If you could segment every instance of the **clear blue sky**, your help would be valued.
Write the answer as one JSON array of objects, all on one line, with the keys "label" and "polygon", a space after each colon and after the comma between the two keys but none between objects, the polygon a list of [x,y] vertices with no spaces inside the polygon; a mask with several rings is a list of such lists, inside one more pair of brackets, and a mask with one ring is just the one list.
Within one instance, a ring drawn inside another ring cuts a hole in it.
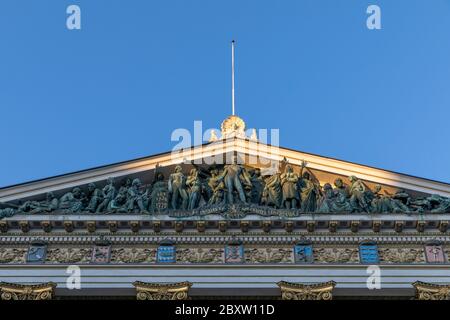
[{"label": "clear blue sky", "polygon": [[[287,147],[450,183],[450,0],[338,0],[247,1],[175,0],[168,1],[70,0],[1,0],[0,5],[0,120],[1,153],[0,162],[0,187],[171,150],[175,143],[170,140],[172,130],[178,128],[192,129],[194,120],[204,120],[204,127],[217,127],[230,112],[230,39],[236,39],[236,95],[237,113],[253,128],[280,128],[280,145]],[[382,11],[382,30],[371,31],[366,28],[366,9],[369,4],[378,4]],[[66,7],[74,3],[81,7],[82,30],[71,31],[66,28]]]}]

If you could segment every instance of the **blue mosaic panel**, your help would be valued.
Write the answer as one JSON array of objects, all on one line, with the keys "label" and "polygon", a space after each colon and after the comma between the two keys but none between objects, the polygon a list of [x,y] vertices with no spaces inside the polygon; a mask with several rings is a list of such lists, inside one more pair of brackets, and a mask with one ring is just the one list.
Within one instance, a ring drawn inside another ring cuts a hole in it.
[{"label": "blue mosaic panel", "polygon": [[360,262],[366,264],[375,264],[379,263],[379,259],[377,243],[370,243],[364,243],[360,244],[359,248]]},{"label": "blue mosaic panel", "polygon": [[243,245],[236,245],[232,244],[234,245],[226,245],[225,250],[225,262],[228,263],[243,263],[244,261],[244,249]]},{"label": "blue mosaic panel", "polygon": [[294,246],[295,262],[298,263],[313,263],[314,259],[313,254],[313,249],[311,244],[299,244]]},{"label": "blue mosaic panel", "polygon": [[158,247],[157,254],[157,262],[160,263],[175,263],[176,261],[176,250],[175,246],[171,245],[163,245]]},{"label": "blue mosaic panel", "polygon": [[27,263],[44,263],[46,258],[47,249],[47,245],[31,245],[28,250],[27,255]]}]

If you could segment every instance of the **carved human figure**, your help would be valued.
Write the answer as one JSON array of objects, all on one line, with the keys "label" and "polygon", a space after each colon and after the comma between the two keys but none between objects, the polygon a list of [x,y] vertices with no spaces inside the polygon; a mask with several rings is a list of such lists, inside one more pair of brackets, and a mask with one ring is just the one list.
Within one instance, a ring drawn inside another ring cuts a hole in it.
[{"label": "carved human figure", "polygon": [[317,201],[319,194],[319,188],[313,180],[309,172],[302,172],[306,166],[306,162],[304,160],[301,165],[301,169],[300,173],[301,179],[299,179],[299,186],[301,198],[301,210],[304,212],[315,212],[317,208]]},{"label": "carved human figure", "polygon": [[265,182],[265,186],[262,195],[261,204],[267,206],[272,206],[276,208],[281,208],[282,204],[282,197],[281,180],[279,172],[272,175],[266,178]]},{"label": "carved human figure", "polygon": [[255,168],[251,170],[249,170],[250,179],[251,183],[250,198],[250,202],[254,203],[255,204],[260,204],[263,191],[265,186],[265,182],[261,176],[261,171],[259,168]]},{"label": "carved human figure", "polygon": [[189,199],[188,210],[192,210],[198,207],[201,197],[202,183],[199,177],[198,169],[194,168],[191,170],[186,182],[186,184],[189,189]]},{"label": "carved human figure", "polygon": [[432,207],[431,212],[434,213],[450,213],[450,198],[441,196],[436,194],[432,194],[428,199]]},{"label": "carved human figure", "polygon": [[111,177],[107,179],[107,184],[103,187],[102,192],[102,197],[103,199],[96,209],[96,212],[102,212],[108,209],[110,203],[116,196],[116,189],[114,185],[114,179]]},{"label": "carved human figure", "polygon": [[142,185],[140,180],[136,178],[132,182],[132,184],[127,193],[127,211],[129,212],[133,212],[137,206],[141,213],[150,213],[147,211],[148,197],[147,191],[143,193],[140,190],[141,185]]},{"label": "carved human figure", "polygon": [[332,187],[329,183],[325,183],[323,187],[323,190],[321,194],[320,200],[319,200],[317,212],[323,213],[327,213],[334,212],[334,203],[335,195]]},{"label": "carved human figure", "polygon": [[48,192],[46,195],[46,200],[42,201],[27,201],[22,205],[18,208],[18,211],[23,212],[25,212],[33,214],[44,212],[50,212],[56,210],[58,207],[58,199],[54,196],[53,192]]},{"label": "carved human figure", "polygon": [[0,209],[0,219],[5,218],[11,217],[12,216],[16,213],[16,209],[12,208],[3,208],[5,209]]},{"label": "carved human figure", "polygon": [[[182,168],[180,165],[176,165],[174,173],[169,176],[168,186],[168,190],[171,197],[171,205],[172,209],[176,209],[180,208],[185,210],[188,206],[189,197],[186,188],[186,178],[182,172]],[[177,205],[181,198],[181,206]]]},{"label": "carved human figure", "polygon": [[224,196],[225,186],[223,181],[219,181],[218,176],[219,178],[219,173],[218,169],[214,168],[210,170],[211,177],[208,180],[208,184],[212,191],[212,195],[209,200],[208,204],[218,204],[223,202],[224,200]]},{"label": "carved human figure", "polygon": [[75,213],[82,211],[84,208],[84,203],[85,197],[83,193],[79,187],[75,187],[71,192],[68,192],[61,197],[59,201],[59,208],[70,212]]},{"label": "carved human figure", "polygon": [[333,191],[335,195],[333,202],[333,212],[350,212],[352,211],[352,207],[350,203],[348,198],[349,198],[348,188],[347,187],[341,178],[337,178],[334,182],[335,188]]},{"label": "carved human figure", "polygon": [[371,212],[376,213],[383,213],[392,212],[393,209],[391,203],[391,199],[385,195],[380,193],[382,188],[381,185],[377,184],[374,188],[373,194],[373,198],[371,201]]},{"label": "carved human figure", "polygon": [[113,200],[109,202],[108,206],[107,211],[116,212],[127,212],[127,194],[123,192],[118,192],[114,199]]},{"label": "carved human figure", "polygon": [[103,200],[103,196],[101,191],[99,188],[98,189],[94,183],[89,183],[88,187],[88,191],[87,195],[89,200],[89,204],[86,209],[86,211],[93,212],[95,212],[98,206],[102,201]]},{"label": "carved human figure", "polygon": [[350,184],[349,190],[350,198],[350,203],[352,206],[354,212],[360,211],[361,209],[365,212],[370,212],[370,209],[368,204],[366,200],[366,187],[362,181],[354,176],[350,176],[349,178]]},{"label": "carved human figure", "polygon": [[119,193],[121,193],[126,194],[129,188],[131,187],[132,181],[130,178],[128,178],[123,181],[122,180],[122,185],[120,186],[118,194]]},{"label": "carved human figure", "polygon": [[299,178],[297,174],[293,170],[292,166],[288,164],[285,169],[285,171],[281,176],[282,198],[282,202],[283,206],[287,209],[296,208],[299,201],[298,184]]},{"label": "carved human figure", "polygon": [[409,207],[411,201],[411,197],[410,196],[405,190],[401,189],[400,189],[395,192],[391,199],[391,204],[393,208],[393,212],[398,213],[402,212],[407,213],[411,212],[410,208]]},{"label": "carved human figure", "polygon": [[225,165],[224,169],[222,173],[218,178],[218,181],[224,181],[226,188],[227,200],[230,204],[234,203],[233,192],[236,191],[238,195],[241,202],[246,203],[246,199],[242,183],[243,182],[251,186],[251,181],[241,165],[237,164],[237,160],[236,156],[233,156],[231,164]]}]

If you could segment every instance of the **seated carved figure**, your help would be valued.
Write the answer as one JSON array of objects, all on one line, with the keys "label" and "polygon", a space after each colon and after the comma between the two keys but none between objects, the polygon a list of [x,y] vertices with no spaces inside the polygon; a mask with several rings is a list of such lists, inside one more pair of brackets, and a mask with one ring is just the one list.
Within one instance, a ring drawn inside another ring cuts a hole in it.
[{"label": "seated carved figure", "polygon": [[128,213],[129,212],[133,212],[137,209],[139,209],[141,213],[148,213],[147,208],[146,210],[148,203],[148,196],[147,191],[143,193],[140,190],[141,185],[142,185],[140,180],[138,179],[134,179],[131,186],[128,190],[127,195],[127,204],[126,204]]},{"label": "seated carved figure", "polygon": [[318,204],[318,207],[317,212],[323,213],[327,213],[334,212],[334,205],[335,195],[332,187],[329,183],[325,183],[323,187],[322,194]]},{"label": "seated carved figure", "polygon": [[95,184],[91,182],[88,186],[88,191],[87,195],[89,199],[89,204],[86,209],[86,211],[93,212],[95,212],[98,206],[103,200],[103,196],[101,190],[97,188]]},{"label": "seated carved figure", "polygon": [[400,213],[402,212],[407,213],[411,212],[411,209],[409,207],[411,200],[410,196],[405,190],[401,189],[400,188],[391,198],[392,202],[391,202],[393,209],[394,210],[391,212]]},{"label": "seated carved figure", "polygon": [[3,208],[5,209],[0,209],[0,219],[5,218],[7,218],[13,216],[16,212],[16,210],[12,208]]},{"label": "seated carved figure", "polygon": [[364,211],[365,212],[370,212],[370,209],[366,199],[366,187],[362,181],[354,176],[350,176],[349,179],[351,184],[349,188],[350,199],[350,203],[354,212]]},{"label": "seated carved figure", "polygon": [[337,178],[334,182],[335,187],[333,191],[334,191],[335,197],[333,201],[333,208],[332,212],[350,212],[352,211],[352,207],[349,201],[349,195],[347,186],[346,186],[341,178]]},{"label": "seated carved figure", "polygon": [[381,185],[377,184],[374,189],[373,196],[374,194],[374,196],[371,202],[371,212],[376,213],[385,213],[392,212],[393,210],[392,200],[386,195],[385,194],[381,194],[381,189],[382,189]]},{"label": "seated carved figure", "polygon": [[75,213],[83,211],[84,207],[85,197],[83,193],[79,187],[75,187],[71,192],[68,192],[61,197],[59,201],[59,208],[68,212]]},{"label": "seated carved figure", "polygon": [[116,197],[116,189],[114,185],[114,179],[110,177],[107,181],[107,184],[103,187],[102,192],[102,199],[101,203],[97,206],[96,212],[102,212],[108,209],[109,207],[110,202]]},{"label": "seated carved figure", "polygon": [[450,213],[450,198],[445,197],[435,194],[428,197],[428,199],[432,207],[431,212],[434,213]]}]

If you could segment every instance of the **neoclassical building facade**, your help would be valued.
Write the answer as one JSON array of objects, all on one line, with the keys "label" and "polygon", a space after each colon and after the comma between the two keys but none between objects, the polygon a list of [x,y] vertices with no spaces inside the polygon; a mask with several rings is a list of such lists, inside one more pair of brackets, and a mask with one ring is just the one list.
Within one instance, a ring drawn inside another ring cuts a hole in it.
[{"label": "neoclassical building facade", "polygon": [[448,228],[450,217],[450,184],[444,183],[265,144],[258,141],[256,135],[245,136],[245,122],[232,115],[222,123],[221,138],[214,134],[208,144],[17,185],[0,189],[0,299],[48,299],[117,297],[135,299],[257,298],[262,299],[359,299],[363,298],[418,299],[448,299],[450,290],[450,248]]}]

